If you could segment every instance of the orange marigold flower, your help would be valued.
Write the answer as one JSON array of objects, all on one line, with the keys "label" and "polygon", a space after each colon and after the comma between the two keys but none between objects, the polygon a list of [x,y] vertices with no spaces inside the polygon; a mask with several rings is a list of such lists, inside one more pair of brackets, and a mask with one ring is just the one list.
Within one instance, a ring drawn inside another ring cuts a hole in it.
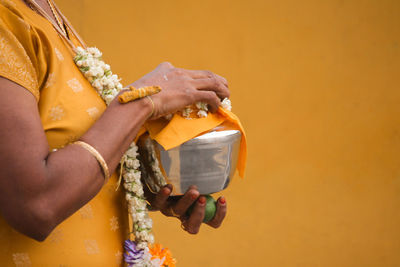
[{"label": "orange marigold flower", "polygon": [[151,260],[152,259],[156,259],[157,258],[162,259],[164,258],[163,266],[174,267],[175,267],[176,261],[172,256],[172,255],[169,249],[167,248],[163,248],[161,244],[154,244],[151,248],[149,245],[149,251],[152,256]]}]

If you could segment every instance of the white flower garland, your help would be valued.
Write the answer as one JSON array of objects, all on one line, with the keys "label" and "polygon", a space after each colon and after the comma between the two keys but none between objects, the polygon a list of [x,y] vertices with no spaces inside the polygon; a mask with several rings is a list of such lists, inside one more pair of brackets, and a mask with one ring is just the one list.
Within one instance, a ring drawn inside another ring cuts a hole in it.
[{"label": "white flower garland", "polygon": [[[135,266],[153,266],[150,255],[147,248],[149,243],[154,243],[154,237],[151,232],[152,228],[152,221],[148,214],[147,205],[144,195],[143,186],[141,182],[141,172],[139,171],[140,163],[137,157],[137,152],[138,148],[133,141],[129,148],[123,156],[121,160],[122,170],[122,175],[124,179],[124,187],[126,190],[126,199],[128,203],[128,210],[133,222],[133,232],[138,249],[143,249],[146,253],[145,257]],[[105,102],[108,106],[123,88],[117,75],[112,73],[110,66],[102,61],[102,54],[96,47],[90,47],[86,49],[78,46],[76,55],[74,61],[81,71]]]},{"label": "white flower garland", "polygon": [[123,88],[117,75],[112,73],[110,65],[104,63],[102,59],[102,54],[98,49],[94,47],[90,47],[85,50],[81,47],[76,47],[77,55],[73,58],[76,64],[87,79],[96,90],[106,103],[108,106],[111,102],[118,94]]},{"label": "white flower garland", "polygon": [[[182,116],[186,118],[187,119],[191,119],[191,114],[196,111],[193,109],[197,109],[197,117],[202,118],[204,118],[208,116],[208,107],[207,103],[203,102],[198,102],[194,104],[196,105],[185,107],[181,112]],[[225,98],[221,103],[222,108],[231,111],[232,107],[231,106],[231,101],[227,98]]]},{"label": "white flower garland", "polygon": [[[149,216],[142,183],[141,180],[140,163],[137,158],[138,154],[138,148],[133,141],[130,146],[121,159],[122,175],[124,179],[124,187],[126,190],[126,199],[128,203],[128,210],[133,222],[133,232],[137,248],[143,250],[144,254],[142,258],[135,262],[134,266],[147,267],[162,266],[163,260],[157,259],[151,260],[151,254],[149,253],[148,244],[154,243],[154,237],[152,233],[152,220]],[[102,60],[102,53],[96,47],[91,47],[84,49],[78,46],[76,55],[74,61],[86,78],[97,91],[108,106],[123,88],[117,75],[112,73],[110,66]],[[199,102],[194,105],[198,108],[197,117],[207,117],[207,103]],[[230,100],[226,98],[221,103],[222,107],[231,111],[231,105]],[[193,111],[189,106],[181,112],[184,117],[189,118]]]}]

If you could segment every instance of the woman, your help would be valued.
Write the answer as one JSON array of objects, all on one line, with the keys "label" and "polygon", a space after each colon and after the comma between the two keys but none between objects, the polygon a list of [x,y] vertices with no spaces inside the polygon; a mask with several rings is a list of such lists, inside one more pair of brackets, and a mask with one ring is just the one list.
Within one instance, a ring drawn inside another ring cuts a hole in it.
[{"label": "woman", "polygon": [[[0,119],[2,126],[0,130],[0,195],[0,262],[6,266],[120,266],[122,262],[122,243],[127,236],[128,224],[122,189],[116,190],[117,178],[115,174],[105,184],[102,168],[98,161],[88,150],[72,142],[79,140],[92,146],[104,159],[111,173],[115,172],[121,157],[144,123],[174,112],[198,101],[207,102],[212,112],[217,109],[222,99],[230,95],[225,79],[208,71],[181,70],[168,63],[162,63],[153,71],[131,84],[137,88],[149,85],[160,85],[163,91],[148,98],[142,98],[122,105],[116,99],[107,107],[73,62],[73,52],[64,39],[69,40],[77,46],[82,45],[59,13],[45,0],[0,0],[0,85],[2,96],[0,100]],[[181,219],[185,230],[192,234],[198,233],[204,215],[205,198],[200,196],[195,187],[191,187],[179,201],[174,201],[169,198],[172,186],[166,185],[157,195],[150,198],[151,206],[168,216],[176,216]],[[226,213],[226,204],[224,198],[219,198],[217,205],[217,214],[209,225],[219,227]],[[183,217],[186,211],[195,202],[195,209],[189,218]],[[39,7],[45,12],[47,19],[37,13]]]}]

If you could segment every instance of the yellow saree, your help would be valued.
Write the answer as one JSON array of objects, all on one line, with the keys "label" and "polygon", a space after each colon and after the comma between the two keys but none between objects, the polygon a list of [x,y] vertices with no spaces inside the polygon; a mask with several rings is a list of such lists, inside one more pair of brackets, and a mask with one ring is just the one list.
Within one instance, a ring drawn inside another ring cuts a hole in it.
[{"label": "yellow saree", "polygon": [[[23,2],[18,0],[0,0],[0,75],[23,86],[32,93],[38,103],[39,113],[48,142],[51,149],[59,148],[79,138],[96,120],[106,108],[105,104],[75,66],[72,57],[72,52],[55,31],[51,23],[25,6]],[[126,210],[124,206],[124,194],[121,188],[116,192],[117,177],[115,173],[98,195],[76,213],[59,225],[45,241],[41,243],[33,240],[15,231],[0,217],[0,266],[122,266],[123,242],[128,236],[128,223]]]}]

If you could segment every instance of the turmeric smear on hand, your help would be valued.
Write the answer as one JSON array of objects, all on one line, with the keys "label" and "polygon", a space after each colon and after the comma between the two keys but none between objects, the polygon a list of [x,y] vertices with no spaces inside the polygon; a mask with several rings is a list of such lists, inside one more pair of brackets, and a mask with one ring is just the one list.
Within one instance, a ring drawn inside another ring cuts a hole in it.
[{"label": "turmeric smear on hand", "polygon": [[148,96],[150,96],[160,92],[162,87],[158,86],[147,86],[139,88],[138,89],[132,86],[130,86],[130,90],[125,92],[118,96],[118,99],[120,103],[127,103],[134,100]]}]

